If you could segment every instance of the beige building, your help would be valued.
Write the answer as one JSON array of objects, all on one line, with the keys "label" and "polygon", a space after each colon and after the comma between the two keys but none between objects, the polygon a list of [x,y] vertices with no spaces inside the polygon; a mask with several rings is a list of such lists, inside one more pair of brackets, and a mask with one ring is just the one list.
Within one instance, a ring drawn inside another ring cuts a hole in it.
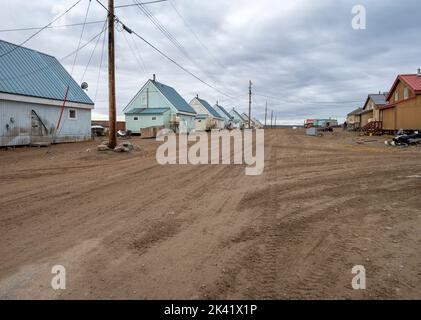
[{"label": "beige building", "polygon": [[386,99],[387,97],[387,93],[380,93],[378,94],[372,94],[368,95],[367,99],[362,109],[362,111],[360,117],[360,124],[361,128],[365,127],[368,123],[375,121],[380,121],[380,108],[386,105],[387,103]]}]

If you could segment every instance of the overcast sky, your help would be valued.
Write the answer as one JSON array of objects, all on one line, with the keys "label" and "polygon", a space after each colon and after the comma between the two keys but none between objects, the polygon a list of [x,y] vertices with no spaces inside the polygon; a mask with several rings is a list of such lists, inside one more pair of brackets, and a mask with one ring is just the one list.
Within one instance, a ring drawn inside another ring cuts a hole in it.
[{"label": "overcast sky", "polygon": [[[368,94],[388,90],[398,73],[415,73],[421,65],[420,25],[421,13],[419,0],[379,0],[375,1],[301,0],[290,1],[272,0],[251,1],[247,0],[172,0],[146,6],[158,22],[178,41],[182,49],[176,48],[137,7],[120,8],[115,11],[121,21],[199,77],[224,93],[209,88],[162,57],[140,40],[124,32],[116,32],[117,98],[119,118],[125,119],[121,111],[154,72],[157,76],[157,80],[174,87],[189,102],[196,94],[214,104],[217,100],[228,109],[235,107],[242,112],[248,110],[248,81],[253,80],[253,115],[263,121],[266,100],[277,116],[279,123],[301,123],[305,118],[324,117],[336,117],[342,120],[348,112],[362,105]],[[1,0],[0,29],[43,26],[74,4],[76,0]],[[80,52],[73,75],[77,82],[85,81],[89,83],[89,96],[94,99],[98,90],[93,119],[107,118],[107,66],[105,58],[99,83],[97,82],[102,46],[102,37],[98,43],[91,63],[83,80],[84,71],[96,44],[95,40]],[[25,45],[61,59],[77,48],[81,30],[79,26],[45,30]],[[352,8],[356,5],[364,5],[367,11],[367,29],[354,31],[351,22],[353,17]],[[57,25],[83,22],[89,0],[83,0]],[[0,39],[16,43],[23,41],[35,31],[0,32]],[[88,21],[100,21],[106,19],[106,12],[96,1],[92,0]],[[100,32],[103,23],[87,25],[82,41],[82,45]],[[61,61],[70,73],[74,56]],[[116,5],[132,4],[134,0],[116,0]]]}]

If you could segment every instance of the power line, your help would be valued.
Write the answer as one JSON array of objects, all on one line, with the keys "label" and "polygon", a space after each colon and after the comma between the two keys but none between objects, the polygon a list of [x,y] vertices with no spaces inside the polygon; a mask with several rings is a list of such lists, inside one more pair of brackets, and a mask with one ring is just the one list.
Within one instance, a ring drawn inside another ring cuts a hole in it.
[{"label": "power line", "polygon": [[[156,3],[165,2],[169,0],[155,0],[157,1],[152,1],[139,3],[142,5],[152,4]],[[114,9],[129,7],[137,6],[137,4],[127,4],[125,5],[121,5],[113,7],[116,8]]]},{"label": "power line", "polygon": [[[81,79],[81,83],[82,83],[84,79],[91,62],[94,55],[97,47],[101,38],[102,37],[98,37],[98,38],[94,47],[91,54],[86,67],[84,71]],[[107,22],[107,20],[105,20],[102,30],[105,31]]]},{"label": "power line", "polygon": [[[162,56],[177,66],[182,70],[210,88],[216,91],[232,100],[236,100],[233,97],[210,84],[203,80],[183,66],[167,55],[151,43],[143,37],[133,30],[129,28],[115,15],[113,15],[117,22],[121,23],[123,25],[123,29],[124,29],[129,33],[133,34],[148,45],[149,46],[156,51]],[[110,12],[107,7],[106,7],[102,4],[100,0],[96,0],[109,14]]]},{"label": "power line", "polygon": [[[35,69],[30,72],[11,77],[7,78],[0,78],[0,81],[6,81],[16,79],[34,74],[35,73],[43,71],[51,68],[55,63],[54,59],[51,63],[46,65],[40,68]],[[78,49],[73,51],[65,56],[61,58],[58,59],[58,61],[62,62],[67,59],[79,52],[94,41],[105,32],[108,28],[107,26],[107,28],[106,28],[92,38]]]},{"label": "power line", "polygon": [[131,52],[139,66],[142,72],[146,72],[143,67],[143,66],[138,57],[135,50],[134,50],[130,44],[126,35],[126,32],[123,31],[123,36]]},{"label": "power line", "polygon": [[187,69],[174,60],[164,53],[159,49],[134,31],[133,32],[134,36],[135,35],[144,42],[168,60],[193,77],[202,83],[216,91],[225,96],[231,99],[235,99],[234,98],[215,87],[211,85],[197,76]]},{"label": "power line", "polygon": [[140,4],[137,0],[133,0],[133,2],[137,4],[139,6],[137,6],[142,12],[168,40],[186,57],[189,61],[196,65],[196,63],[192,58],[187,51],[179,41],[173,36],[171,32],[166,29],[152,13],[144,6]]},{"label": "power line", "polygon": [[[38,30],[42,29],[44,27],[28,27],[26,28],[6,29],[0,30],[1,33],[7,32],[11,32],[24,31]],[[67,27],[71,27],[80,26],[84,24],[85,23],[74,23],[72,24],[58,25],[46,27],[45,26],[44,29],[58,29]],[[105,22],[103,21],[89,21],[91,22],[86,22],[85,25],[98,24]]]},{"label": "power line", "polygon": [[137,43],[133,35],[134,34],[130,34],[130,36],[134,45],[135,49],[135,51],[138,55],[141,62],[144,70],[146,71],[144,72],[148,72],[147,67],[143,58],[142,57],[141,50],[140,52],[138,45],[137,47]]},{"label": "power line", "polygon": [[360,100],[348,101],[317,101],[313,100],[313,101],[298,100],[294,101],[290,101],[280,98],[263,94],[257,94],[255,92],[254,96],[257,96],[267,98],[276,101],[286,104],[343,104],[354,103],[358,103],[362,102]]},{"label": "power line", "polygon": [[[86,25],[86,23],[90,9],[91,4],[91,0],[89,0],[88,6],[86,12],[83,26],[81,32],[81,33],[79,40],[77,49],[78,48],[79,50],[84,33]],[[74,69],[77,61],[79,51],[77,51],[73,64],[72,70],[71,72],[71,76],[73,76]]]},{"label": "power line", "polygon": [[[99,90],[99,85],[102,68],[104,55],[105,48],[106,38],[105,30],[103,30],[104,35],[103,40],[101,56],[99,68],[97,80],[96,89],[94,100],[95,104],[97,102],[97,98]],[[109,28],[108,27],[107,24],[105,29]]]},{"label": "power line", "polygon": [[214,63],[219,65],[222,68],[224,68],[210,53],[206,46],[204,44],[200,39],[200,38],[194,30],[190,25],[187,20],[183,17],[177,8],[171,0],[169,0],[169,2],[172,7],[181,20],[182,20],[186,27],[195,38],[206,54],[208,54],[211,59]]},{"label": "power line", "polygon": [[133,2],[139,4],[138,7],[158,29],[182,54],[185,58],[198,68],[202,73],[210,79],[214,79],[214,77],[208,74],[206,70],[190,55],[188,50],[183,46],[169,30],[160,22],[146,6],[140,5],[138,0],[133,0]]},{"label": "power line", "polygon": [[50,26],[55,22],[57,21],[69,12],[81,2],[83,0],[79,0],[74,4],[62,14],[57,17],[52,21],[32,35],[24,41],[18,45],[15,46],[10,50],[0,55],[0,59],[1,58],[13,52],[18,48],[21,47],[29,41],[36,36],[41,32]]}]

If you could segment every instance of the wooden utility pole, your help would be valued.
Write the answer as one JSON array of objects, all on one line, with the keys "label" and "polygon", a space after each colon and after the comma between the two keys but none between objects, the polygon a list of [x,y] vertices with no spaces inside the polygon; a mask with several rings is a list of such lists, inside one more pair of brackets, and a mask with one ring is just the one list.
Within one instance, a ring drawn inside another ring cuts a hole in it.
[{"label": "wooden utility pole", "polygon": [[249,115],[248,124],[248,128],[251,129],[251,112],[252,96],[252,82],[250,79],[249,84]]},{"label": "wooden utility pole", "polygon": [[266,100],[265,116],[265,129],[267,125],[267,117],[268,105]]},{"label": "wooden utility pole", "polygon": [[271,112],[271,130],[273,127],[273,109]]},{"label": "wooden utility pole", "polygon": [[115,41],[114,33],[115,31],[114,0],[109,0],[108,5],[108,59],[109,95],[109,148],[115,149],[117,143],[116,120],[116,100],[115,77],[115,52],[114,39]]}]

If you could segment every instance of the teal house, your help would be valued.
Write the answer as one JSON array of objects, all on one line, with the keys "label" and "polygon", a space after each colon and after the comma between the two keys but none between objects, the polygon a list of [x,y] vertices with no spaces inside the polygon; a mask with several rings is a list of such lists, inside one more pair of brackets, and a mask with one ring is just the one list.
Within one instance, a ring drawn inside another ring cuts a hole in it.
[{"label": "teal house", "polygon": [[174,88],[158,82],[153,75],[153,79],[148,81],[128,104],[123,111],[125,115],[126,125],[126,130],[129,130],[136,134],[140,134],[141,130],[152,127],[162,127],[173,130],[180,133],[189,133],[195,129],[195,118],[197,114],[194,110],[180,95]]},{"label": "teal house", "polygon": [[224,107],[223,107],[217,102],[215,106],[212,108],[218,112],[222,119],[222,124],[223,122],[222,128],[226,128],[232,122],[232,117]]},{"label": "teal house", "polygon": [[243,129],[248,123],[247,119],[246,119],[238,112],[237,112],[234,107],[230,112],[230,116],[231,115],[234,122],[238,127],[239,128]]}]

